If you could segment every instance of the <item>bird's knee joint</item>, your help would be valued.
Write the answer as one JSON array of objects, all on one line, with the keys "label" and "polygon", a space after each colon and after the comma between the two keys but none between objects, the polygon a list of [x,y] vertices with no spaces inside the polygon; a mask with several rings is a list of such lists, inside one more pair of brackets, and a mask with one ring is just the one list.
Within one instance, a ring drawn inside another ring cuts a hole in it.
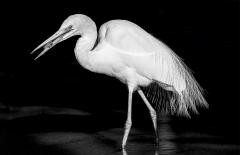
[{"label": "bird's knee joint", "polygon": [[127,128],[131,127],[132,123],[132,121],[127,121],[125,125],[126,127]]},{"label": "bird's knee joint", "polygon": [[154,111],[150,111],[150,115],[151,115],[153,119],[156,119],[156,112]]}]

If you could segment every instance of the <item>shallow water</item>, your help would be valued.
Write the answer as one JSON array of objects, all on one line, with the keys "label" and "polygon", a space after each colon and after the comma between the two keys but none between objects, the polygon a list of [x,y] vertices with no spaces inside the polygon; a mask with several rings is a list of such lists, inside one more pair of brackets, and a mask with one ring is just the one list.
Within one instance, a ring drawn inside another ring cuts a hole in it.
[{"label": "shallow water", "polygon": [[[144,127],[144,124],[136,122],[133,126],[128,139],[127,145],[125,151],[120,148],[124,129],[122,122],[124,122],[124,115],[120,113],[111,113],[107,115],[97,115],[86,113],[80,111],[68,109],[66,114],[64,110],[54,109],[48,110],[50,109],[43,108],[42,114],[36,111],[37,108],[30,108],[30,110],[24,109],[25,112],[21,112],[17,114],[12,112],[5,112],[0,115],[1,120],[0,139],[0,154],[3,155],[26,155],[30,154],[39,155],[53,154],[64,155],[84,155],[107,154],[111,155],[115,154],[134,155],[169,155],[173,154],[186,155],[190,154],[199,155],[218,154],[222,155],[227,154],[240,154],[240,147],[237,137],[231,137],[232,134],[220,134],[222,133],[212,131],[211,128],[216,129],[210,125],[202,128],[195,124],[168,118],[161,118],[158,122],[158,135],[160,140],[158,144],[155,143],[155,136],[152,127]],[[51,113],[55,113],[55,115],[48,115]],[[31,116],[26,115],[31,112]],[[22,118],[20,114],[24,114]],[[110,120],[114,117],[114,121]]]}]

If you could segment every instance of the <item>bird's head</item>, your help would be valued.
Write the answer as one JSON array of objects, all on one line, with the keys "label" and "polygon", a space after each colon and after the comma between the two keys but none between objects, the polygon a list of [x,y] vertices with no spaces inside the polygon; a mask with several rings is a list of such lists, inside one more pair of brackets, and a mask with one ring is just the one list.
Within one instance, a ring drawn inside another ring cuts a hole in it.
[{"label": "bird's head", "polygon": [[94,22],[88,17],[86,15],[80,14],[76,14],[68,17],[62,24],[58,31],[32,51],[31,53],[33,53],[40,48],[43,47],[44,49],[35,59],[35,60],[41,56],[57,44],[73,36],[78,35],[82,35],[87,32],[90,31],[96,31],[96,26]]}]

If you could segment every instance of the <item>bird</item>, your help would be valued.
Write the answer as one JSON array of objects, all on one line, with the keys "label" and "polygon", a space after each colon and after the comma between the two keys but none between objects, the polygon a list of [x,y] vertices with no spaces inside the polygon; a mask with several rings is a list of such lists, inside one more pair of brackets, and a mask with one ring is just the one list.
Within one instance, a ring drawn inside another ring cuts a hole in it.
[{"label": "bird", "polygon": [[[140,95],[150,114],[152,121],[154,130],[157,137],[157,119],[158,111],[152,106],[155,104],[162,108],[162,112],[169,114],[176,114],[182,116],[190,117],[189,112],[198,113],[196,106],[208,108],[208,104],[204,96],[203,88],[198,84],[191,71],[182,60],[171,48],[161,41],[136,24],[127,20],[119,19],[108,21],[101,26],[98,31],[95,23],[89,16],[82,14],[74,14],[66,18],[56,33],[49,38],[34,49],[31,54],[40,49],[43,48],[42,52],[34,59],[36,60],[57,44],[72,37],[77,35],[81,37],[77,41],[74,51],[75,56],[78,62],[81,66],[89,71],[117,78],[123,83],[127,85],[128,91],[128,106],[127,115],[122,142],[122,148],[126,147],[128,136],[132,126],[132,98],[135,91]],[[165,97],[163,100],[162,90],[166,91]],[[147,91],[142,91],[145,87]]]}]

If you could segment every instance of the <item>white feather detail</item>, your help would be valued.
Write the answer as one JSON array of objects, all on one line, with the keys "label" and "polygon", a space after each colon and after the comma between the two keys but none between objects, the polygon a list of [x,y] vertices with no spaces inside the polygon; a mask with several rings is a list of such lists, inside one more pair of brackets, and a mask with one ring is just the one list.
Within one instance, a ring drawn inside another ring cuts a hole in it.
[{"label": "white feather detail", "polygon": [[[169,47],[160,41],[157,48],[159,50],[155,52],[156,56],[155,57],[155,78],[152,79],[159,82],[155,82],[148,87],[148,91],[147,95],[150,99],[158,108],[162,108],[161,112],[170,113],[175,113],[186,116],[190,117],[189,110],[194,111],[192,112],[198,113],[196,107],[197,106],[206,107],[207,109],[208,104],[203,96],[203,90],[193,76],[190,70],[181,59],[181,58],[174,53]],[[164,95],[163,91],[158,88],[159,86],[165,89],[162,84],[166,84],[172,86],[174,91],[170,92],[170,91],[164,92],[168,94]],[[164,97],[165,95],[165,99],[158,99]]]}]

